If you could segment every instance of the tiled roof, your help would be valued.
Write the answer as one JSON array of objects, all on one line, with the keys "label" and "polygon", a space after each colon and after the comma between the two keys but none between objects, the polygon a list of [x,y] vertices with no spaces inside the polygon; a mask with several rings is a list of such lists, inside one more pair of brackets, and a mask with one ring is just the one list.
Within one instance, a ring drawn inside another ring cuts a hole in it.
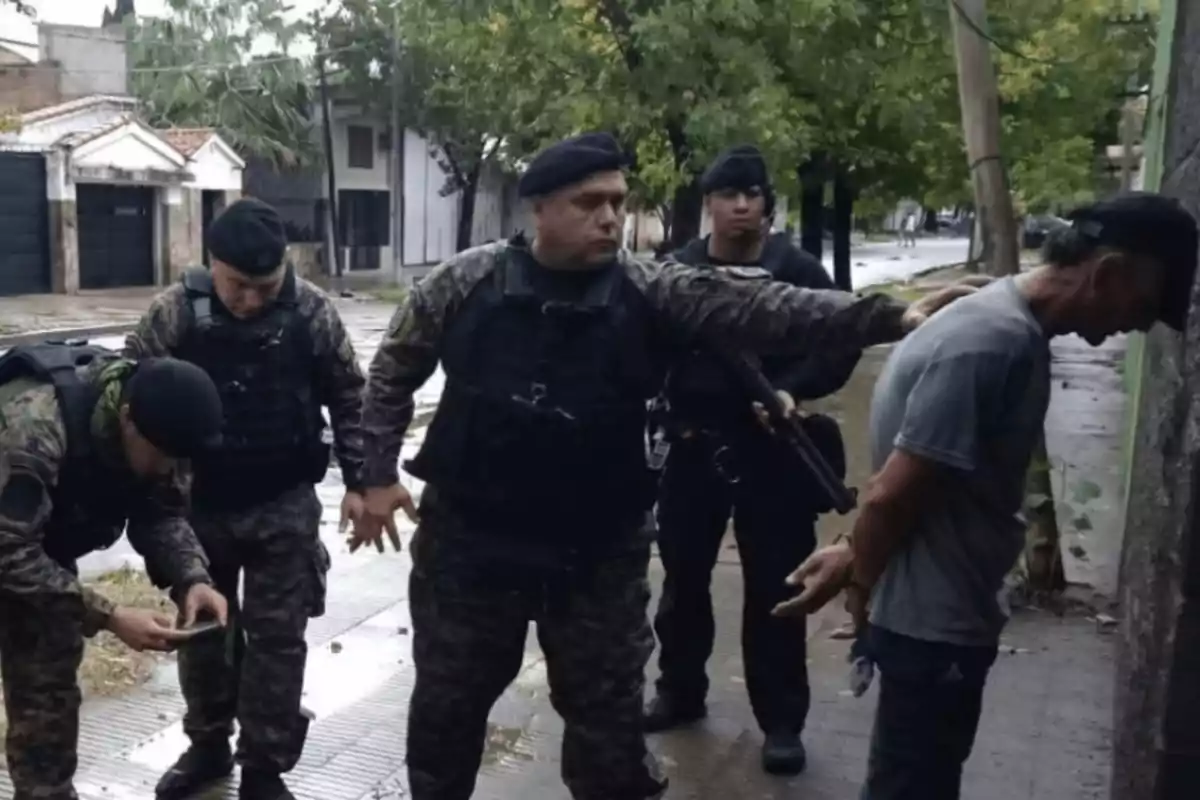
[{"label": "tiled roof", "polygon": [[176,129],[157,130],[158,134],[169,144],[184,155],[190,158],[216,134],[212,128],[193,128],[189,129],[175,128]]}]

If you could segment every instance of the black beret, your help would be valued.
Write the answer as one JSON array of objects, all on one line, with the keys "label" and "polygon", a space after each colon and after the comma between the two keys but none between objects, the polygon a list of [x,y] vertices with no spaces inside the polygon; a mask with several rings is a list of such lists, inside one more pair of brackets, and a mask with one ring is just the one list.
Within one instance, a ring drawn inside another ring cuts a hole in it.
[{"label": "black beret", "polygon": [[158,449],[170,456],[190,459],[219,448],[222,438],[223,406],[215,384],[204,370],[189,362],[164,357],[141,360],[125,388],[125,397],[129,407],[130,419],[140,434]]},{"label": "black beret", "polygon": [[518,186],[519,195],[524,198],[542,196],[579,182],[597,173],[620,170],[630,166],[630,160],[616,139],[608,133],[592,132],[566,139],[548,147],[535,156],[521,177]]},{"label": "black beret", "polygon": [[740,145],[729,149],[718,156],[707,169],[701,179],[701,188],[705,194],[724,189],[748,189],[757,187],[765,191],[770,189],[771,185],[766,162],[758,148],[751,145]]},{"label": "black beret", "polygon": [[1159,317],[1164,324],[1181,331],[1186,325],[1200,244],[1195,218],[1174,199],[1163,195],[1144,192],[1129,192],[1076,210],[1067,215],[1076,231],[1096,244],[1152,258],[1166,268],[1166,286]]},{"label": "black beret", "polygon": [[207,234],[207,245],[212,256],[248,276],[259,277],[271,274],[284,262],[287,241],[282,219],[273,207],[256,199],[243,198],[228,206],[211,224]]}]

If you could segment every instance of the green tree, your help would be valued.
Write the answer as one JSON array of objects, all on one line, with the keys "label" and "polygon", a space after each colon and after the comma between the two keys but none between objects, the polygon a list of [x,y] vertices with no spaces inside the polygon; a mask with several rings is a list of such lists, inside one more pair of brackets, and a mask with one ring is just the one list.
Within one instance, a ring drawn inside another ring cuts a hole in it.
[{"label": "green tree", "polygon": [[[214,127],[242,153],[263,158],[283,169],[314,163],[321,158],[311,119],[313,77],[309,66],[291,53],[306,27],[285,17],[290,8],[283,0],[248,0],[237,5],[218,0],[168,0],[170,14],[163,18],[148,18],[135,21],[131,38],[132,86],[150,124],[166,127]],[[270,42],[274,49],[261,55],[248,55],[264,42]]]}]

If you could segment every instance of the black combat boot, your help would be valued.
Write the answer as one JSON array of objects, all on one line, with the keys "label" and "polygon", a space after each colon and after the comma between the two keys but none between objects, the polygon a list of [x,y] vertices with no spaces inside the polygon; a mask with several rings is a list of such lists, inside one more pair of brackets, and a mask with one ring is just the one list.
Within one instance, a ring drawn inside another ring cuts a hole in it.
[{"label": "black combat boot", "polygon": [[703,700],[695,701],[685,701],[665,693],[659,693],[653,698],[644,711],[643,728],[646,733],[655,733],[689,725],[705,718],[707,714],[707,708]]},{"label": "black combat boot", "polygon": [[788,730],[767,733],[762,750],[762,766],[765,772],[777,775],[798,775],[806,768],[806,751],[798,733]]},{"label": "black combat boot", "polygon": [[284,783],[279,774],[243,766],[239,788],[239,800],[297,800]]},{"label": "black combat boot", "polygon": [[234,762],[229,742],[223,739],[210,742],[195,742],[162,777],[156,786],[155,793],[157,800],[185,800],[209,785],[230,775],[233,770]]}]

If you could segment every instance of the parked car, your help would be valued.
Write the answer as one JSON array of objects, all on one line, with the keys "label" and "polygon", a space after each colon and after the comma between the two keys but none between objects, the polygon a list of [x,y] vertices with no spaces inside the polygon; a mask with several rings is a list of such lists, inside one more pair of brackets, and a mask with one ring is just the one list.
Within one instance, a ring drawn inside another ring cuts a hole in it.
[{"label": "parked car", "polygon": [[1070,227],[1070,222],[1053,215],[1029,215],[1023,220],[1022,235],[1022,248],[1027,249],[1037,249],[1041,247],[1051,231],[1062,228]]}]

